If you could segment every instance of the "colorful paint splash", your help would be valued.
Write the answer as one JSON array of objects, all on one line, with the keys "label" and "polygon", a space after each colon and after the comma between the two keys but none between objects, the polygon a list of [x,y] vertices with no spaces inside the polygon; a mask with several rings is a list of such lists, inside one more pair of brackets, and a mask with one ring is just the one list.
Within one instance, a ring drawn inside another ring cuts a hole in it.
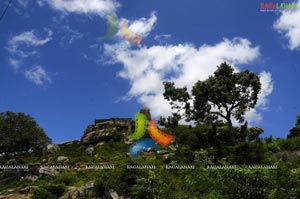
[{"label": "colorful paint splash", "polygon": [[102,37],[102,39],[107,40],[112,39],[114,36],[118,31],[118,25],[119,21],[117,15],[113,14],[109,14],[108,16],[107,14],[107,31],[105,35],[105,36]]},{"label": "colorful paint splash", "polygon": [[156,141],[155,142],[163,146],[165,146],[171,143],[173,139],[173,137],[172,136],[167,134],[163,132],[159,129],[157,128],[155,124],[155,120],[152,120],[149,125],[148,130],[149,133],[152,139]]},{"label": "colorful paint splash", "polygon": [[148,138],[143,138],[145,139],[140,140],[135,143],[131,145],[130,150],[130,156],[132,157],[136,157],[142,153],[143,152],[150,148],[156,150],[157,150],[157,145],[152,139]]},{"label": "colorful paint splash", "polygon": [[128,22],[125,18],[125,20],[122,20],[121,24],[120,33],[123,38],[133,45],[140,45],[142,43],[143,39],[143,37],[135,33],[131,30],[130,30],[128,26]]},{"label": "colorful paint splash", "polygon": [[[130,155],[131,157],[135,157],[137,156],[147,149],[150,148],[157,150],[157,144],[161,145],[162,146],[166,146],[172,142],[173,138],[173,136],[167,134],[162,131],[156,127],[155,122],[155,120],[152,120],[149,124],[148,128],[148,132],[150,136],[152,139],[148,138],[143,139],[133,144],[132,145],[130,149]],[[128,137],[132,140],[138,140],[142,138],[144,136],[147,129],[147,117],[143,114],[139,112],[135,114],[135,130],[133,134]]]},{"label": "colorful paint splash", "polygon": [[135,116],[135,130],[133,134],[128,137],[132,140],[138,140],[142,138],[144,136],[147,129],[147,119],[145,115],[141,113],[136,113]]}]

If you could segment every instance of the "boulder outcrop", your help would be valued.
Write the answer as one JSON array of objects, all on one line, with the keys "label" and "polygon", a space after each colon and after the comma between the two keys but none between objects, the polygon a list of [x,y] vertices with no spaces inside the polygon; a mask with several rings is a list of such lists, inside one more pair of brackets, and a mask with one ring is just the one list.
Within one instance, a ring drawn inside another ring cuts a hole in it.
[{"label": "boulder outcrop", "polygon": [[92,156],[94,154],[95,150],[95,148],[93,147],[88,147],[85,151],[86,155]]},{"label": "boulder outcrop", "polygon": [[48,144],[47,147],[47,151],[48,153],[52,153],[52,154],[57,152],[61,149],[60,148],[57,144]]},{"label": "boulder outcrop", "polygon": [[131,118],[112,118],[110,119],[96,119],[94,123],[94,124],[88,126],[84,133],[84,134],[81,139],[81,143],[85,145],[94,144],[96,144],[100,142],[106,142],[110,140],[116,141],[120,141],[126,137],[130,134],[134,124]]}]

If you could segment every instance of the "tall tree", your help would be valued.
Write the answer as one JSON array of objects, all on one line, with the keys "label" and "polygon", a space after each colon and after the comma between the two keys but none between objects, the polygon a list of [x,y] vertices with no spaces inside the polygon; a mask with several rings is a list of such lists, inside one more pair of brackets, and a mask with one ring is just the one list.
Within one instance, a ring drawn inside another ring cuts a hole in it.
[{"label": "tall tree", "polygon": [[172,109],[177,110],[177,114],[182,113],[186,120],[190,121],[192,120],[199,124],[200,123],[210,123],[215,121],[220,118],[221,118],[227,121],[228,126],[232,127],[232,118],[234,118],[241,123],[245,120],[244,116],[246,111],[255,107],[258,99],[258,95],[261,89],[261,84],[258,75],[248,70],[234,73],[234,69],[225,62],[220,65],[214,73],[215,74],[203,81],[198,81],[193,87],[190,95],[186,87],[180,88],[175,88],[174,82],[163,82],[165,88],[164,97],[170,102]]},{"label": "tall tree", "polygon": [[7,156],[10,154],[16,154],[18,155],[30,152],[30,151],[36,154],[41,154],[41,153],[48,143],[51,143],[51,139],[47,137],[47,136],[43,129],[39,127],[39,126],[33,118],[23,113],[6,112],[2,112],[0,115],[0,154],[3,153]]}]

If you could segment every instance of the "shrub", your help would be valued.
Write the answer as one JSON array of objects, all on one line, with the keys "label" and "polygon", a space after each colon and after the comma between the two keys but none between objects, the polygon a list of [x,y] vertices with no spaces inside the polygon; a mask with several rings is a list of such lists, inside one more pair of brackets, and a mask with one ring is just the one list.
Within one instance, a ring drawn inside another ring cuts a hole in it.
[{"label": "shrub", "polygon": [[239,164],[255,164],[263,162],[266,154],[266,151],[263,144],[259,143],[247,142],[240,144],[233,147],[228,147],[229,151],[230,151],[229,158],[230,161]]},{"label": "shrub", "polygon": [[76,178],[75,174],[66,172],[65,172],[61,174],[55,179],[56,182],[61,183],[62,183],[68,186],[69,185],[73,184],[76,180]]},{"label": "shrub", "polygon": [[65,185],[61,184],[51,184],[47,186],[44,188],[48,190],[47,191],[54,195],[58,197],[62,196],[66,189]]},{"label": "shrub", "polygon": [[300,138],[298,137],[296,138],[290,138],[286,140],[277,140],[278,143],[279,141],[279,145],[281,149],[282,150],[299,150],[300,148]]},{"label": "shrub", "polygon": [[31,199],[56,199],[57,197],[52,194],[45,189],[43,188],[39,188],[35,190],[34,190],[32,194]]}]

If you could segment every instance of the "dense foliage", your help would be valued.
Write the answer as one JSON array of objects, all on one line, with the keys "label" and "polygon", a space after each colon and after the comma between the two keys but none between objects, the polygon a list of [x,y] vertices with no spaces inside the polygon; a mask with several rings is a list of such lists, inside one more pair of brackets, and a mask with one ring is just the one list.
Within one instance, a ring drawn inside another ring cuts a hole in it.
[{"label": "dense foliage", "polygon": [[13,156],[18,156],[26,154],[31,153],[38,155],[41,155],[45,148],[47,144],[51,142],[51,139],[47,137],[47,136],[43,129],[39,127],[39,126],[33,118],[23,113],[16,113],[7,111],[9,112],[4,112],[0,113],[0,154],[4,155],[4,157]]},{"label": "dense foliage", "polygon": [[[251,198],[255,199],[260,198],[277,199],[300,198],[300,157],[297,153],[300,149],[300,138],[280,139],[275,139],[271,137],[263,139],[243,140],[236,144],[230,146],[226,144],[226,137],[222,136],[221,131],[226,131],[227,126],[220,123],[220,126],[213,127],[209,126],[201,126],[193,127],[180,125],[172,131],[176,138],[172,146],[176,147],[176,151],[173,151],[174,155],[167,158],[154,153],[145,154],[133,159],[127,156],[129,146],[122,142],[112,142],[99,146],[94,146],[98,156],[86,156],[85,149],[90,146],[83,146],[78,143],[64,146],[58,153],[46,155],[49,160],[61,155],[67,156],[70,160],[69,164],[72,168],[82,165],[103,162],[115,164],[115,170],[64,170],[56,177],[41,176],[37,182],[25,181],[13,181],[0,186],[0,192],[5,193],[7,189],[29,186],[38,186],[31,194],[33,199],[52,198],[58,198],[66,192],[68,187],[79,187],[91,181],[95,181],[93,193],[85,193],[77,198],[110,198],[109,194],[111,189],[121,195],[133,198],[165,199],[182,198],[209,199],[216,198],[220,199]],[[164,165],[195,165],[195,169],[185,170],[167,170]],[[126,165],[156,165],[157,169],[151,170],[146,169],[138,170],[126,169]],[[237,165],[232,169],[209,169],[208,165]],[[250,168],[256,165],[277,165],[277,169],[268,169]],[[239,135],[240,128],[235,128],[234,132]],[[171,151],[168,147],[163,149]],[[42,159],[36,159],[40,163]]]}]

